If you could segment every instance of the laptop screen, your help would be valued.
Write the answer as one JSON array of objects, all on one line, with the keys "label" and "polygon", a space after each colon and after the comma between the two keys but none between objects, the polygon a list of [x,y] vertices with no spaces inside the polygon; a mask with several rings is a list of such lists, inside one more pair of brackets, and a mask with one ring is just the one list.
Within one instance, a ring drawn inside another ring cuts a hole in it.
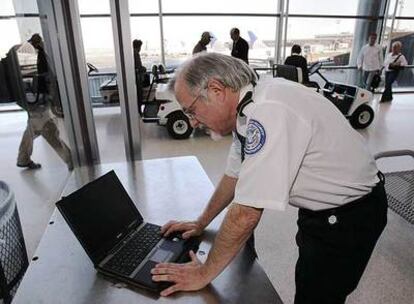
[{"label": "laptop screen", "polygon": [[58,208],[74,233],[94,263],[95,264],[99,263],[104,256],[127,232],[129,227],[141,224],[143,219],[113,170],[103,176],[85,186],[56,203]]}]

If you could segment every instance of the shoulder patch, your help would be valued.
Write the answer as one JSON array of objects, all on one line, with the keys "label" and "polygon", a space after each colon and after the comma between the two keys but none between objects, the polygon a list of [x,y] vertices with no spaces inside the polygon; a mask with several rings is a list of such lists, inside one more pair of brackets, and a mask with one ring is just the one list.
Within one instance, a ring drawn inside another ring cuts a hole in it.
[{"label": "shoulder patch", "polygon": [[250,155],[256,153],[261,150],[261,149],[264,145],[266,141],[266,133],[264,128],[260,122],[256,120],[252,119],[250,119],[247,127],[246,136],[245,153]]}]

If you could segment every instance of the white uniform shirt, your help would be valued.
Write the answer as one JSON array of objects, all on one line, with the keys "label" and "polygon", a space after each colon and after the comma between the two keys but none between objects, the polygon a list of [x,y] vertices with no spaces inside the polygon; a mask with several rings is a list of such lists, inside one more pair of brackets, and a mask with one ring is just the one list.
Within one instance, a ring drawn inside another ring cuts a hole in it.
[{"label": "white uniform shirt", "polygon": [[367,43],[361,50],[357,59],[357,65],[359,69],[361,66],[364,71],[375,71],[380,70],[383,64],[383,53],[381,47],[377,44],[371,46]]},{"label": "white uniform shirt", "polygon": [[[245,159],[241,165],[240,142],[235,135],[230,151],[225,175],[238,178],[234,199],[237,203],[254,207],[283,210],[289,202],[293,206],[314,210],[320,210],[339,206],[359,198],[370,192],[378,181],[376,164],[369,152],[362,136],[353,129],[341,113],[330,101],[314,91],[299,84],[281,78],[259,81],[258,85],[254,90],[253,101],[242,110],[246,117],[238,118],[237,127],[239,134],[246,136]],[[242,88],[240,94],[241,98],[252,86]]]},{"label": "white uniform shirt", "polygon": [[[387,54],[385,59],[384,62],[385,71],[390,71],[389,66],[390,63],[394,63],[395,60],[397,61],[395,63],[400,63],[401,66],[405,66],[408,64],[406,59],[404,55],[401,54],[401,53],[397,55],[393,55],[393,53],[391,52]],[[396,59],[399,55],[401,55],[397,60]]]}]

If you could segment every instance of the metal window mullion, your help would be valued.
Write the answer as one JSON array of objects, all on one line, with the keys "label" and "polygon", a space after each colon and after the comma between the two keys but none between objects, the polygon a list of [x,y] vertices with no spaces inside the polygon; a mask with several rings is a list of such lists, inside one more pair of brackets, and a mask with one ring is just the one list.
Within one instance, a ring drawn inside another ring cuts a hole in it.
[{"label": "metal window mullion", "polygon": [[[71,152],[74,163],[78,165],[82,163],[82,157],[79,148],[83,146],[78,142],[82,135],[80,131],[75,128],[74,121],[79,121],[79,116],[72,109],[69,99],[68,85],[72,85],[72,82],[67,82],[66,80],[62,62],[63,62],[63,51],[59,44],[59,39],[57,33],[59,32],[56,20],[58,17],[58,12],[62,12],[60,2],[53,3],[51,0],[38,0],[39,11],[49,17],[45,20],[47,23],[47,30],[49,34],[50,46],[52,51],[50,55],[55,63],[54,67],[59,89],[59,94],[61,99],[63,111],[65,119],[63,120],[71,149]],[[65,32],[61,29],[62,34],[61,38],[65,39]],[[69,56],[66,51],[66,60],[68,60]]]},{"label": "metal window mullion", "polygon": [[398,6],[398,0],[395,1],[394,11],[392,17],[391,25],[390,29],[389,40],[387,44],[386,54],[388,54],[390,52],[391,44],[391,36],[394,30],[394,26],[396,14]]},{"label": "metal window mullion", "polygon": [[280,61],[281,56],[280,52],[281,50],[282,34],[284,15],[283,17],[284,0],[278,0],[277,14],[279,14],[279,18],[276,19],[276,24],[275,45],[275,63],[279,63]]},{"label": "metal window mullion", "polygon": [[163,0],[158,0],[159,6],[159,15],[160,29],[160,33],[161,45],[160,43],[161,49],[161,59],[162,63],[165,67],[166,63],[165,62],[165,56],[164,39],[164,35],[163,20],[162,1]]},{"label": "metal window mullion", "polygon": [[130,23],[128,1],[122,0],[110,0],[110,4],[113,32],[118,87],[124,138],[125,149],[126,157],[128,161],[142,160],[141,147],[140,118],[138,110],[137,95],[135,80],[135,72],[134,65],[131,42]]},{"label": "metal window mullion", "polygon": [[59,87],[64,87],[66,91],[61,92],[62,102],[66,102],[66,107],[63,105],[65,113],[71,112],[66,118],[71,120],[71,126],[68,130],[69,134],[72,130],[73,138],[70,147],[76,151],[77,157],[75,160],[76,165],[88,165],[99,162],[99,153],[91,104],[90,105],[88,82],[83,47],[80,30],[80,23],[79,10],[76,2],[69,0],[53,0],[54,13],[58,38],[59,51],[54,52],[54,56],[59,54],[59,60],[55,61],[59,72],[58,77]]},{"label": "metal window mullion", "polygon": [[283,47],[283,60],[286,56],[286,52],[287,34],[288,23],[289,11],[289,0],[286,0],[286,6],[284,14],[285,15],[284,26],[284,30]]},{"label": "metal window mullion", "polygon": [[[289,17],[294,18],[308,18],[327,19],[372,19],[373,17],[374,16],[366,15],[327,15],[309,14],[289,14]],[[382,19],[382,17],[380,16],[376,16],[373,18],[378,19]]]},{"label": "metal window mullion", "polygon": [[66,30],[68,34],[67,39],[71,41],[69,45],[72,56],[71,59],[71,67],[73,71],[73,80],[76,84],[75,91],[76,94],[77,112],[81,115],[80,126],[82,128],[85,153],[87,164],[98,163],[99,161],[99,152],[94,121],[93,117],[92,106],[90,101],[88,80],[86,66],[86,62],[80,22],[78,2],[70,0],[62,0],[66,5],[65,13],[71,22],[67,24]]},{"label": "metal window mullion", "polygon": [[[279,14],[253,13],[166,13],[162,12],[162,17],[266,17],[270,18],[275,17],[279,17]],[[342,15],[320,14],[322,15],[314,14],[289,14],[289,18],[307,18],[330,19],[372,19],[373,17],[369,15]],[[39,17],[39,14],[18,14],[14,15],[0,15],[0,19],[28,18]],[[109,14],[80,14],[80,18],[109,18],[112,16]],[[157,13],[131,13],[130,16],[133,17],[159,17],[159,12]],[[396,16],[396,20],[413,20],[414,16]],[[377,19],[382,19],[382,16],[378,16]]]},{"label": "metal window mullion", "polygon": [[392,0],[386,0],[385,8],[383,17],[382,26],[379,39],[379,44],[381,45],[383,44],[386,30],[386,26],[388,19],[389,9],[391,1]]}]

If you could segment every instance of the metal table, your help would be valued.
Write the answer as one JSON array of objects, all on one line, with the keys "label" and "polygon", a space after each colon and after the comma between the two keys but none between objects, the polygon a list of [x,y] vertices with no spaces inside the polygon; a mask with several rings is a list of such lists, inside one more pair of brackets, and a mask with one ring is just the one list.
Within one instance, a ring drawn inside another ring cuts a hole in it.
[{"label": "metal table", "polygon": [[[109,281],[96,272],[93,265],[56,208],[53,214],[32,261],[14,299],[13,304],[25,303],[65,303],[69,304],[86,303],[169,303],[283,303],[262,268],[247,249],[242,250],[231,264],[209,285],[201,291],[193,292],[180,292],[167,298],[159,297],[141,289],[132,289],[122,284]],[[126,189],[146,221],[161,225],[172,219],[193,219],[197,217],[207,202],[213,191],[213,186],[197,159],[193,157],[181,157],[128,163],[119,163],[105,164],[93,167],[76,169],[62,194],[69,194],[100,175],[114,169]],[[205,260],[223,216],[222,214],[212,222],[204,235],[198,254],[200,260]]]}]

